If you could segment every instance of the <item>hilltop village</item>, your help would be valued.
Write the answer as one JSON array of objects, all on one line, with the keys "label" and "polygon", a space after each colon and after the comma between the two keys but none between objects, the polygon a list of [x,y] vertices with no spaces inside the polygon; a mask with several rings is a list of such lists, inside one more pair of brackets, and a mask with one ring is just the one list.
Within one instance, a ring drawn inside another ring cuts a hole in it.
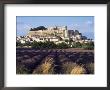
[{"label": "hilltop village", "polygon": [[93,41],[92,39],[88,39],[87,37],[82,35],[82,33],[81,33],[77,30],[69,30],[68,31],[67,26],[61,26],[49,27],[47,28],[43,26],[40,26],[36,28],[31,28],[26,36],[18,36],[16,37],[16,41],[21,43],[23,44],[27,42],[34,42],[32,41],[40,42],[44,42],[48,41],[53,42],[56,44],[62,43],[63,42],[67,44],[69,44],[69,41],[76,42],[84,43],[93,42]]}]

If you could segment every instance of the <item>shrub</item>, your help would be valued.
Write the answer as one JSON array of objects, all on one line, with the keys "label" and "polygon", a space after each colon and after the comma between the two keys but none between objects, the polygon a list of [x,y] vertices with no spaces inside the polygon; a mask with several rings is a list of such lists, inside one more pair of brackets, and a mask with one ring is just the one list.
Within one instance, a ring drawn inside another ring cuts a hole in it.
[{"label": "shrub", "polygon": [[46,49],[51,48],[49,49],[53,48],[56,48],[56,44],[53,42],[52,42],[46,41],[48,42],[44,42],[44,48],[48,48]]},{"label": "shrub", "polygon": [[87,63],[86,66],[87,71],[88,69],[89,74],[94,74],[94,63]]},{"label": "shrub", "polygon": [[26,65],[17,65],[16,69],[16,73],[19,74],[29,74],[30,73],[30,69],[29,71],[25,66]]},{"label": "shrub", "polygon": [[86,72],[86,70],[82,67],[84,66],[79,66],[78,64],[71,62],[66,62],[62,64],[63,73],[66,74],[85,74]]},{"label": "shrub", "polygon": [[16,47],[17,47],[20,46],[18,47],[23,47],[23,44],[20,42],[16,42]]},{"label": "shrub", "polygon": [[39,50],[40,46],[41,48],[42,42],[38,42],[34,41],[31,45],[32,45],[32,48],[38,48]]},{"label": "shrub", "polygon": [[52,48],[56,48],[56,44],[53,42],[45,41],[47,42],[38,42],[34,41],[32,44],[32,47],[35,48],[41,49],[45,48],[50,49]]},{"label": "shrub", "polygon": [[45,63],[49,63],[53,64],[55,62],[54,59],[55,58],[49,57],[47,56],[43,62]]},{"label": "shrub", "polygon": [[64,48],[68,48],[69,47],[66,43],[62,42],[62,43],[57,44],[57,48],[64,49]]},{"label": "shrub", "polygon": [[43,63],[36,68],[33,72],[33,74],[54,74],[55,73],[54,70],[54,65],[50,63],[46,62],[48,63]]},{"label": "shrub", "polygon": [[81,66],[78,65],[76,66],[71,70],[71,74],[85,74],[86,72],[85,68],[84,68]]},{"label": "shrub", "polygon": [[55,67],[54,64],[55,63],[54,60],[55,62],[54,58],[53,58],[49,56],[47,56],[37,68],[36,66],[36,68],[33,72],[33,74],[54,74],[55,73],[54,68]]},{"label": "shrub", "polygon": [[76,48],[81,48],[82,46],[83,45],[79,42],[74,42],[73,46],[71,47]]},{"label": "shrub", "polygon": [[93,50],[94,48],[94,43],[92,42],[88,43],[86,43],[82,44],[82,48],[90,50]]}]

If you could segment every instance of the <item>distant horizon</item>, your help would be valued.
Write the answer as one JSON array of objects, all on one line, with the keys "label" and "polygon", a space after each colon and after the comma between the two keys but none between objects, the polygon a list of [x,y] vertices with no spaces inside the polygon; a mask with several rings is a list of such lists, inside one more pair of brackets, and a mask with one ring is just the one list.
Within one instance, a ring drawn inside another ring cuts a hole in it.
[{"label": "distant horizon", "polygon": [[94,16],[17,16],[16,18],[16,22],[17,36],[26,36],[29,31],[31,28],[35,28],[39,26],[43,26],[47,28],[49,27],[62,26],[67,26],[67,30],[78,30],[81,34],[82,32],[82,35],[87,37],[89,39],[93,39],[94,41]]}]

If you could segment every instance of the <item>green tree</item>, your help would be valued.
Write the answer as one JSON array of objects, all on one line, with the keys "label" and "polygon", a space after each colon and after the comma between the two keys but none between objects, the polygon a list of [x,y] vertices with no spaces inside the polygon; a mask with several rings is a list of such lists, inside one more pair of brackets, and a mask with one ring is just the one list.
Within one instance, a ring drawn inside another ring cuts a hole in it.
[{"label": "green tree", "polygon": [[66,43],[62,42],[63,43],[59,43],[57,46],[57,48],[64,49],[69,47]]},{"label": "green tree", "polygon": [[75,42],[74,45],[75,48],[81,48],[82,46],[83,45],[79,42]]},{"label": "green tree", "polygon": [[94,43],[92,42],[88,42],[90,43],[84,43],[82,44],[82,48],[89,50],[93,50],[94,48]]},{"label": "green tree", "polygon": [[41,49],[45,48],[49,49],[50,48],[56,48],[56,44],[53,42],[45,41],[47,42],[37,42],[35,41],[32,43],[32,47],[35,48]]},{"label": "green tree", "polygon": [[33,42],[31,45],[32,45],[32,48],[40,48],[38,42],[34,41]]},{"label": "green tree", "polygon": [[23,47],[23,44],[20,42],[16,42],[16,47]]}]

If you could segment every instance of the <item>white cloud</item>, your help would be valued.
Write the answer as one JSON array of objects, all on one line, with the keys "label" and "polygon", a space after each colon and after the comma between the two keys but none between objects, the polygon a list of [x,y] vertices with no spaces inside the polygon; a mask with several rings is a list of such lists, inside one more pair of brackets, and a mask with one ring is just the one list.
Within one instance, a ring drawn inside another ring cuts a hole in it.
[{"label": "white cloud", "polygon": [[28,33],[28,31],[32,28],[31,25],[25,24],[24,25],[22,30],[24,30],[21,32]]},{"label": "white cloud", "polygon": [[80,29],[80,25],[78,24],[73,24],[73,29],[78,29],[79,30]]},{"label": "white cloud", "polygon": [[94,23],[92,21],[88,21],[84,24],[90,25]]},{"label": "white cloud", "polygon": [[81,25],[77,24],[73,24],[73,27],[79,27]]},{"label": "white cloud", "polygon": [[73,29],[71,30],[75,29],[79,29],[80,25],[78,24],[70,24],[69,26],[68,24],[68,29]]},{"label": "white cloud", "polygon": [[31,27],[31,25],[28,25],[26,24],[22,27],[25,29],[30,29]]}]

